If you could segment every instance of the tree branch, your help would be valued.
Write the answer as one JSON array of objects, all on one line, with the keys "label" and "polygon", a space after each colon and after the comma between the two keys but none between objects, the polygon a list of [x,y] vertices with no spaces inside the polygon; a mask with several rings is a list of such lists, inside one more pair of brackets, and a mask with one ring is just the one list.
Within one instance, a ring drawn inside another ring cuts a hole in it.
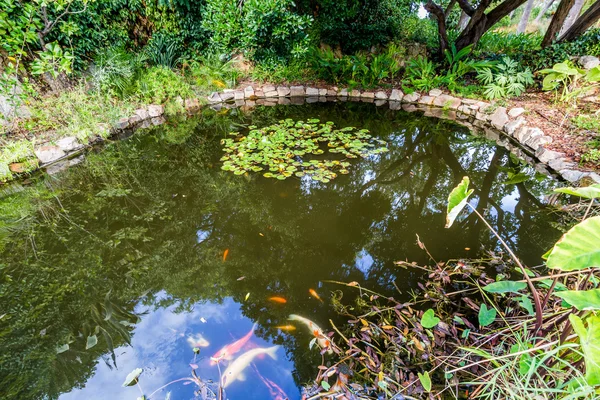
[{"label": "tree branch", "polygon": [[467,15],[472,17],[475,12],[475,10],[468,0],[458,0],[459,7],[464,11]]}]

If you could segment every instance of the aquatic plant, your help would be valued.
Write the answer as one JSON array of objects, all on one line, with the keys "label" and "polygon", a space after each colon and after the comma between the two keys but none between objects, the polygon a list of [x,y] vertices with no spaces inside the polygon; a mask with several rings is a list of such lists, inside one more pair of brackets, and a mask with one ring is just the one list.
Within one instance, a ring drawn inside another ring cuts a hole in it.
[{"label": "aquatic plant", "polygon": [[[260,129],[252,125],[247,136],[240,136],[236,131],[230,134],[237,137],[222,140],[226,154],[220,159],[223,163],[222,169],[240,175],[251,171],[258,172],[267,170],[262,176],[283,180],[294,175],[298,177],[309,176],[315,181],[328,182],[341,174],[348,174],[349,161],[344,160],[348,158],[366,157],[388,151],[383,140],[377,139],[370,135],[368,130],[351,127],[336,129],[333,122],[320,123],[319,119],[310,119],[305,122],[287,119]],[[326,153],[340,154],[337,158],[317,159],[308,157],[322,155]]]}]

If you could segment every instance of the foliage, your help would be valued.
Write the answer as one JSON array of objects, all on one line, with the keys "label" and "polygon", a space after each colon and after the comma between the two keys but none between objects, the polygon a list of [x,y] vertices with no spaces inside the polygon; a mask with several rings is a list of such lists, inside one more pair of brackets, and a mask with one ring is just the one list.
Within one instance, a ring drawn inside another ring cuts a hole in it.
[{"label": "foliage", "polygon": [[492,67],[486,67],[481,69],[476,77],[484,84],[484,94],[487,99],[498,99],[508,97],[521,95],[525,90],[527,86],[533,84],[533,75],[529,69],[520,70],[519,65],[516,61],[512,60],[508,57],[503,57],[501,61]]},{"label": "foliage", "polygon": [[[248,135],[237,139],[223,139],[224,150],[227,154],[222,157],[223,164],[222,169],[240,175],[251,171],[258,172],[268,169],[262,176],[283,180],[294,175],[298,177],[310,176],[313,180],[325,183],[337,177],[337,173],[347,174],[350,163],[342,159],[311,159],[309,155],[320,155],[325,153],[324,147],[330,153],[338,153],[348,158],[366,157],[388,151],[386,147],[375,147],[379,145],[384,145],[385,141],[373,138],[366,129],[358,130],[352,127],[336,129],[333,122],[319,123],[319,119],[311,119],[305,122],[287,119],[278,123],[258,130],[256,126],[250,126]],[[231,134],[237,136],[237,131]]]},{"label": "foliage", "polygon": [[213,90],[221,90],[225,88],[232,88],[236,86],[243,75],[237,66],[235,60],[228,60],[226,56],[213,54],[202,58],[199,60],[191,60],[189,67],[189,74],[196,86],[208,91]]},{"label": "foliage", "polygon": [[40,75],[48,73],[53,77],[57,78],[59,74],[72,72],[72,66],[73,58],[72,54],[67,51],[65,51],[55,42],[46,44],[44,51],[38,52],[38,58],[33,61],[31,70],[34,75]]},{"label": "foliage", "polygon": [[110,47],[99,52],[96,56],[90,71],[93,85],[99,91],[122,98],[128,96],[135,90],[134,86],[135,80],[139,75],[142,69],[144,59],[144,55],[135,56],[119,46],[120,47]]},{"label": "foliage", "polygon": [[577,97],[595,87],[600,87],[600,65],[587,71],[577,67],[571,61],[567,60],[563,62],[555,64],[552,68],[539,71],[537,72],[545,76],[542,89],[546,91],[554,91],[558,100],[566,102],[571,101],[576,102]]},{"label": "foliage", "polygon": [[477,44],[474,50],[474,55],[486,57],[501,56],[505,55],[518,60],[525,54],[531,53],[535,51],[539,51],[541,44],[542,36],[536,33],[517,33],[498,31],[493,30],[485,33]]},{"label": "foliage", "polygon": [[578,127],[587,130],[595,132],[600,133],[600,120],[598,116],[585,114],[579,114],[571,121]]},{"label": "foliage", "polygon": [[435,73],[436,68],[434,63],[423,56],[420,56],[409,61],[406,68],[405,78],[404,82],[418,90],[423,91],[428,91],[434,88],[440,87],[442,82],[442,77],[441,77]]},{"label": "foliage", "polygon": [[182,55],[183,42],[181,38],[175,35],[170,35],[165,32],[158,32],[152,36],[152,37],[144,49],[144,52],[149,62],[153,65],[172,69],[176,67],[181,63]]},{"label": "foliage", "polygon": [[162,104],[170,101],[174,101],[179,97],[185,99],[193,96],[193,91],[191,86],[181,75],[170,69],[159,66],[157,67],[152,67],[144,71],[144,72],[135,83],[136,87],[135,91],[136,97],[142,102],[148,104],[152,103],[157,104]]}]

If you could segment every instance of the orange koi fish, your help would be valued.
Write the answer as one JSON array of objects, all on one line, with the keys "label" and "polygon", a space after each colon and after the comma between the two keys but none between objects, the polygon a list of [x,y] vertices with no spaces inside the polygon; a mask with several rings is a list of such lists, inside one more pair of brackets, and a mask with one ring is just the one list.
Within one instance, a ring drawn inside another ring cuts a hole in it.
[{"label": "orange koi fish", "polygon": [[297,321],[305,324],[316,339],[317,344],[323,349],[327,349],[327,351],[330,355],[333,352],[331,348],[331,342],[330,338],[325,335],[320,327],[310,320],[306,318],[299,316],[295,314],[291,314],[288,318],[290,320]]},{"label": "orange koi fish", "polygon": [[309,288],[309,292],[311,296],[323,303],[323,301],[315,290],[311,288],[310,290]]},{"label": "orange koi fish", "polygon": [[268,389],[271,396],[273,400],[288,400],[289,396],[276,384],[272,381],[267,378],[263,377],[258,370],[255,364],[252,365],[256,373]]},{"label": "orange koi fish", "polygon": [[222,257],[223,262],[225,262],[229,253],[229,249],[225,249],[224,253],[223,254],[223,259]]},{"label": "orange koi fish", "polygon": [[214,365],[218,362],[222,360],[231,360],[233,357],[233,355],[240,351],[249,340],[252,336],[256,328],[257,324],[255,323],[249,332],[245,336],[238,340],[230,344],[226,345],[214,354],[210,359],[210,365]]},{"label": "orange koi fish", "polygon": [[283,304],[287,303],[287,300],[285,298],[277,296],[272,296],[274,297],[270,297],[268,300],[278,303]]},{"label": "orange koi fish", "polygon": [[276,328],[283,331],[292,331],[296,330],[296,327],[293,325],[281,325],[274,328]]}]

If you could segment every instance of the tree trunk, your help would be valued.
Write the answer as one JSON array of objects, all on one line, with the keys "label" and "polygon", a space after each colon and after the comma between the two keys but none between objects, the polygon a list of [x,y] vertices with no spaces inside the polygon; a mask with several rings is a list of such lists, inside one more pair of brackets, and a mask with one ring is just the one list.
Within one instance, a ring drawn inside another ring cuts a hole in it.
[{"label": "tree trunk", "polygon": [[456,41],[456,47],[458,51],[468,46],[476,44],[484,33],[494,26],[498,21],[523,4],[527,0],[506,0],[497,6],[487,14],[484,13],[485,8],[489,7],[490,1],[483,0],[477,8],[475,12],[472,16],[466,29],[462,31]]},{"label": "tree trunk", "polygon": [[459,31],[460,31],[464,30],[467,26],[469,22],[469,15],[463,10],[462,12],[461,10],[460,20],[459,18],[458,27]]},{"label": "tree trunk", "polygon": [[446,15],[443,9],[438,5],[429,0],[424,6],[427,11],[432,14],[437,21],[438,25],[439,43],[439,54],[443,55],[449,44],[447,35],[446,22]]},{"label": "tree trunk", "polygon": [[[524,33],[526,30],[530,15],[534,5],[534,0],[528,0],[525,6],[522,17],[521,18],[517,28],[517,33]],[[578,0],[576,1],[580,1],[582,0]]]},{"label": "tree trunk", "polygon": [[555,0],[547,0],[542,9],[538,15],[537,16],[534,22],[538,26],[541,20],[548,10],[554,3]]},{"label": "tree trunk", "polygon": [[562,27],[565,20],[567,16],[575,1],[576,0],[561,0],[561,1],[548,27],[545,35],[543,39],[541,44],[542,48],[546,47],[552,44],[555,40],[558,33]]},{"label": "tree trunk", "polygon": [[558,37],[560,37],[572,26],[575,21],[579,16],[582,8],[586,0],[576,0],[568,15],[559,33]]},{"label": "tree trunk", "polygon": [[595,23],[600,19],[600,0],[598,0],[588,8],[573,24],[564,34],[559,40],[561,42],[574,40],[582,34]]}]

